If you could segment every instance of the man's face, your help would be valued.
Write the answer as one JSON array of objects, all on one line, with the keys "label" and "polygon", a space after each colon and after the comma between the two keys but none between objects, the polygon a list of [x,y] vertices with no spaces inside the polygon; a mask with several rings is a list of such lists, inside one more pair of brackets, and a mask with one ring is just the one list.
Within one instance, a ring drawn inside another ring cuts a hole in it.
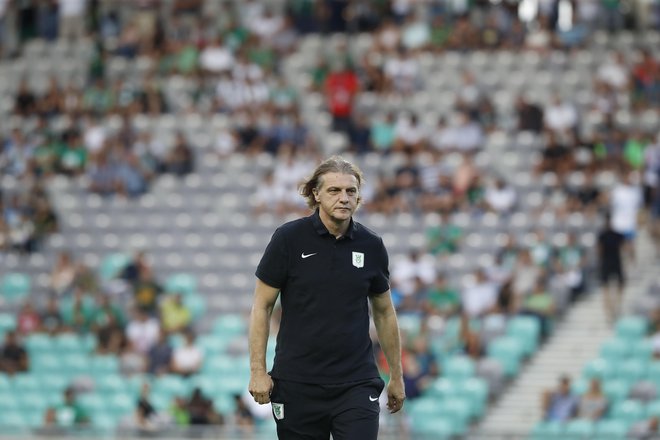
[{"label": "man's face", "polygon": [[357,178],[351,174],[333,173],[327,173],[321,177],[321,187],[315,192],[316,201],[318,202],[321,215],[334,221],[339,222],[350,219],[358,204],[359,191]]}]

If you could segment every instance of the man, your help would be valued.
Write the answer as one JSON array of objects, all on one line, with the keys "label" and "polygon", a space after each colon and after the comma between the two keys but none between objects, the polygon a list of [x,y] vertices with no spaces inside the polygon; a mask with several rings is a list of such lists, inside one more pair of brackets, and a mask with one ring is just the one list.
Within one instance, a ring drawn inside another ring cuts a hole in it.
[{"label": "man", "polygon": [[17,333],[14,331],[8,331],[5,337],[4,345],[0,349],[0,372],[4,372],[11,375],[21,372],[26,372],[29,367],[29,360],[28,355],[25,349],[19,342]]},{"label": "man", "polygon": [[[301,194],[315,211],[311,216],[287,223],[276,230],[256,271],[257,278],[249,330],[251,376],[249,390],[256,402],[263,404],[271,402],[279,439],[322,438],[369,440],[377,438],[379,409],[378,397],[384,386],[377,369],[369,333],[369,299],[378,336],[390,370],[387,407],[393,414],[401,409],[405,398],[398,324],[389,289],[388,256],[381,238],[351,218],[361,202],[360,192],[363,176],[357,167],[336,155],[321,163],[301,188]],[[266,369],[266,353],[270,316],[281,291],[282,315],[273,369],[268,373]]]},{"label": "man", "polygon": [[554,390],[549,390],[544,393],[542,399],[543,412],[546,420],[551,421],[567,422],[575,417],[578,409],[579,399],[571,393],[571,379],[567,376],[561,376],[559,380],[559,387]]},{"label": "man", "polygon": [[[617,317],[620,311],[625,283],[625,279],[622,260],[622,251],[625,241],[625,236],[614,230],[610,217],[608,215],[604,229],[599,233],[598,240],[598,251],[600,270],[600,278],[604,297],[604,306],[609,319],[613,322]],[[609,284],[612,278],[617,279],[617,293],[613,296],[610,295]]]}]

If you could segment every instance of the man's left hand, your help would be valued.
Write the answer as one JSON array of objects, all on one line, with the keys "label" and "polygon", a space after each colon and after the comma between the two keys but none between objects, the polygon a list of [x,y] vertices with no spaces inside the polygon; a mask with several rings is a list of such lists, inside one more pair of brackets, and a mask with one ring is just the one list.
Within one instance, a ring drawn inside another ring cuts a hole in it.
[{"label": "man's left hand", "polygon": [[394,379],[390,378],[387,388],[387,392],[388,398],[387,407],[391,414],[400,411],[406,398],[405,393],[405,389],[404,385],[403,378]]}]

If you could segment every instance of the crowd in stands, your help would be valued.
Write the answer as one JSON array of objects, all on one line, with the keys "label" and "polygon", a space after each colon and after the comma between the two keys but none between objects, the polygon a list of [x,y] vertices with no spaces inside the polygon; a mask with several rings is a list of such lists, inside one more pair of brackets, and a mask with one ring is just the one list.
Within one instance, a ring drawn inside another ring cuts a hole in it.
[{"label": "crowd in stands", "polygon": [[[512,51],[546,55],[560,49],[573,61],[600,28],[615,33],[627,28],[659,28],[660,14],[657,4],[627,16],[616,2],[574,1],[572,27],[561,20],[558,1],[539,1],[538,18],[523,17],[515,2],[383,1],[289,0],[283,10],[256,0],[229,2],[202,0],[144,1],[108,3],[81,0],[64,2],[0,2],[1,56],[9,63],[36,39],[92,44],[84,83],[62,81],[53,74],[40,88],[26,78],[17,85],[11,116],[33,127],[25,131],[20,124],[4,134],[0,151],[0,173],[20,179],[21,187],[0,194],[0,252],[37,252],[48,235],[58,230],[58,218],[43,188],[55,174],[86,182],[89,191],[105,196],[139,197],[164,172],[184,177],[199,166],[199,137],[175,127],[166,133],[138,127],[139,117],[227,116],[228,123],[214,128],[211,149],[222,159],[232,154],[272,154],[277,160],[253,196],[254,214],[306,212],[295,187],[320,156],[319,145],[300,107],[300,88],[287,82],[281,64],[307,33],[369,32],[373,39],[366,53],[357,55],[348,44],[321,54],[309,77],[308,92],[323,94],[334,130],[346,134],[350,153],[404,157],[393,173],[371,177],[363,195],[366,213],[439,213],[442,222],[426,231],[426,246],[392,263],[392,290],[399,315],[420,318],[422,330],[404,334],[404,367],[410,399],[418,397],[441,371],[428,335],[435,317],[460,320],[460,333],[451,350],[480,360],[489,341],[504,331],[505,318],[527,314],[539,318],[545,337],[565,305],[589,288],[590,252],[574,233],[555,243],[539,229],[528,243],[508,235],[492,256],[495,263],[459,281],[436,268],[468,245],[454,214],[513,216],[521,199],[509,176],[494,175],[475,161],[500,121],[492,91],[467,69],[461,74],[450,116],[429,120],[426,115],[394,110],[372,115],[360,109],[360,96],[411,98],[427,89],[420,59],[425,56],[452,53]],[[516,98],[514,131],[540,135],[545,145],[533,169],[536,178],[555,174],[557,183],[544,188],[559,219],[577,211],[595,220],[610,212],[615,229],[632,240],[637,229],[636,217],[646,206],[650,223],[660,230],[660,142],[656,126],[646,130],[621,123],[617,113],[624,108],[636,120],[660,105],[660,62],[655,51],[641,50],[638,57],[617,50],[598,68],[587,115],[598,122],[592,134],[579,130],[584,116],[574,100],[558,95],[549,102],[536,102],[523,95]],[[29,364],[19,339],[33,332],[95,334],[99,353],[119,356],[122,374],[194,374],[202,366],[204,354],[196,342],[193,314],[179,292],[167,292],[142,253],[135,256],[111,284],[98,281],[93,269],[62,253],[51,275],[51,297],[42,311],[28,300],[18,315],[17,333],[6,334],[0,369],[9,372],[25,370]],[[601,417],[604,400],[597,381],[581,399],[567,396],[568,379],[562,379],[561,387],[544,400],[549,415]],[[170,417],[180,424],[223,421],[200,393],[178,400]],[[156,420],[145,388],[134,419],[147,430]],[[238,424],[254,425],[252,409],[236,396]],[[604,193],[596,180],[607,169],[619,176],[613,189]],[[87,418],[76,409],[74,390],[67,390],[66,406],[82,424]],[[123,66],[145,66],[142,71],[114,70]],[[118,307],[117,297],[129,299],[131,307]],[[567,178],[577,171],[584,177],[575,183]],[[184,339],[176,348],[171,343],[172,334]],[[182,84],[183,93],[174,94],[172,84]],[[49,424],[61,416],[47,412]],[[557,297],[559,291],[569,291],[568,298]]]}]

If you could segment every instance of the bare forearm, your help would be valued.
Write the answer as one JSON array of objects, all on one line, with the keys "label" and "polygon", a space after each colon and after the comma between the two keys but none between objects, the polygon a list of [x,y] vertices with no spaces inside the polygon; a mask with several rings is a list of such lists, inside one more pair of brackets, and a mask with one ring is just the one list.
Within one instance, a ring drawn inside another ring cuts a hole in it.
[{"label": "bare forearm", "polygon": [[259,307],[255,306],[252,310],[250,318],[249,337],[249,346],[250,366],[251,372],[266,372],[266,352],[268,339],[269,335],[270,319],[272,308]]},{"label": "bare forearm", "polygon": [[387,361],[390,371],[390,377],[402,377],[400,336],[397,318],[393,310],[379,315],[375,315],[374,320],[380,344]]}]

